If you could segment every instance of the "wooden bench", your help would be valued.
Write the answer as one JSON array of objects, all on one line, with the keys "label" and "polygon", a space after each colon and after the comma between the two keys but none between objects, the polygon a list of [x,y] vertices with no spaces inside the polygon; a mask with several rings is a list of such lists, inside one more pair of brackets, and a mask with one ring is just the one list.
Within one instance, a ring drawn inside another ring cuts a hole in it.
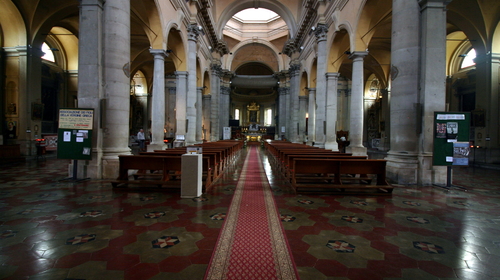
[{"label": "wooden bench", "polygon": [[[117,179],[111,183],[114,188],[130,184],[139,184],[156,185],[159,187],[172,187],[179,188],[180,185],[170,183],[170,172],[181,171],[181,158],[177,156],[160,156],[138,155],[119,155],[119,175]],[[139,181],[137,176],[134,180],[129,180],[129,171],[132,170],[145,171],[138,174],[144,176],[146,175],[145,170],[151,172],[153,178],[144,178]]]},{"label": "wooden bench", "polygon": [[324,191],[344,194],[348,192],[354,193],[387,194],[392,193],[393,188],[386,180],[386,160],[357,159],[323,159],[301,158],[295,158],[292,162],[291,183],[295,192],[313,192]]}]

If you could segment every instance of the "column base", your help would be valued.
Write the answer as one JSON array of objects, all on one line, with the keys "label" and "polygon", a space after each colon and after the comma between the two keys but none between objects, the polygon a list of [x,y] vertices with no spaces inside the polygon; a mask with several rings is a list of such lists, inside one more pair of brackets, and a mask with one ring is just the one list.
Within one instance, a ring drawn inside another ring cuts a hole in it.
[{"label": "column base", "polygon": [[118,155],[130,155],[132,151],[128,147],[125,149],[103,149],[103,154],[101,162],[102,166],[102,179],[114,179],[118,178],[119,172],[119,162]]},{"label": "column base", "polygon": [[416,154],[395,154],[390,152],[386,158],[387,162],[386,171],[387,178],[390,182],[403,185],[413,185],[417,184],[419,164],[418,158]]},{"label": "column base", "polygon": [[347,146],[346,149],[346,153],[352,153],[353,156],[367,156],[367,148],[362,146],[357,146],[359,147],[353,146]]},{"label": "column base", "polygon": [[333,151],[339,151],[338,144],[337,142],[326,142],[325,145],[325,149],[329,149]]},{"label": "column base", "polygon": [[445,185],[447,181],[447,166],[433,166],[432,159],[433,161],[432,155],[428,154],[421,154],[418,156],[419,164],[419,168],[418,173],[417,184],[423,186],[430,186],[434,184],[438,184]]},{"label": "column base", "polygon": [[313,146],[315,147],[324,148],[325,148],[325,143],[319,142],[315,142]]},{"label": "column base", "polygon": [[153,152],[155,150],[164,150],[168,148],[168,145],[163,143],[151,143],[151,144],[146,146],[147,152]]}]

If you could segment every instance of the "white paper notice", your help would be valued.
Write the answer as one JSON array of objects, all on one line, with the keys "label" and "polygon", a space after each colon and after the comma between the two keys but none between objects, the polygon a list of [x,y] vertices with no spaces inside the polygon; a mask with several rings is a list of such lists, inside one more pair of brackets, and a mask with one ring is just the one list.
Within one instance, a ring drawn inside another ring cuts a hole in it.
[{"label": "white paper notice", "polygon": [[76,137],[76,142],[84,142],[84,141],[83,137]]},{"label": "white paper notice", "polygon": [[446,162],[453,162],[453,157],[451,157],[447,156],[446,158]]},{"label": "white paper notice", "polygon": [[63,140],[65,142],[70,142],[71,140],[71,132],[69,131],[64,131]]}]

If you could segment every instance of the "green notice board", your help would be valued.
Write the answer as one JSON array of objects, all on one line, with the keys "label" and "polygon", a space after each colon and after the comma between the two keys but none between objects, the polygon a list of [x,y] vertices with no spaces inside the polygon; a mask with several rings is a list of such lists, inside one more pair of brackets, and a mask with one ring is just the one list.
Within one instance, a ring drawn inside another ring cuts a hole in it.
[{"label": "green notice board", "polygon": [[434,112],[434,135],[433,158],[433,165],[439,166],[468,165],[468,157],[470,149],[469,145],[470,117],[470,113],[466,112]]},{"label": "green notice board", "polygon": [[59,116],[58,140],[57,149],[57,157],[60,159],[87,160],[92,160],[92,134],[94,113],[94,109],[74,108],[69,109],[59,109]]}]

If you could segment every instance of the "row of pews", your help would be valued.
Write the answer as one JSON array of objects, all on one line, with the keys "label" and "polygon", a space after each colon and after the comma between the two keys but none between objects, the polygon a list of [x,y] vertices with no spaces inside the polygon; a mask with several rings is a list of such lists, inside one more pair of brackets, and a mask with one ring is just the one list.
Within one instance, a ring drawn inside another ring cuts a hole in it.
[{"label": "row of pews", "polygon": [[272,164],[285,178],[287,182],[291,183],[293,190],[297,193],[321,193],[326,192],[331,193],[388,194],[392,193],[393,187],[386,180],[386,160],[369,159],[365,156],[354,156],[348,153],[342,153],[317,147],[313,147],[303,144],[292,143],[285,141],[269,141],[263,143],[270,155],[270,160]]},{"label": "row of pews", "polygon": [[[119,155],[119,175],[117,179],[111,182],[113,188],[126,187],[130,184],[133,184],[142,186],[155,185],[162,188],[180,188],[181,184],[181,172],[190,172],[190,170],[182,170],[182,155],[187,153],[187,147],[178,147],[176,148],[161,150],[155,150],[152,152],[142,152],[137,155]],[[211,186],[222,174],[227,167],[234,162],[244,144],[242,141],[228,140],[213,142],[209,142],[193,145],[188,147],[201,147],[202,151],[203,189],[208,190]]]}]

